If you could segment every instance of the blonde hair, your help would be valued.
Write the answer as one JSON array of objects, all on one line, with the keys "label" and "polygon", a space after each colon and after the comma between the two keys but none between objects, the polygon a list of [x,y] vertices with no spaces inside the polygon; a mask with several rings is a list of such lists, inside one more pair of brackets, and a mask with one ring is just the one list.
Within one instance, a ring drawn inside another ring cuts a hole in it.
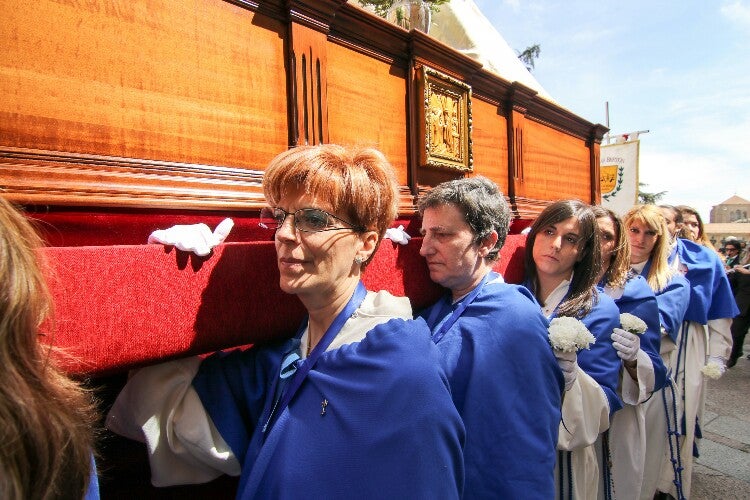
[{"label": "blonde hair", "polygon": [[373,148],[349,148],[332,144],[311,146],[300,146],[281,153],[271,161],[264,173],[263,190],[267,202],[273,206],[286,195],[301,190],[314,198],[329,202],[333,209],[346,214],[348,222],[360,227],[377,232],[380,241],[397,215],[398,203],[398,186],[393,168],[381,152]]},{"label": "blonde hair", "polygon": [[603,277],[605,284],[614,287],[623,287],[627,281],[631,266],[630,261],[631,257],[629,240],[625,232],[626,230],[622,221],[618,215],[611,210],[600,206],[593,206],[592,208],[597,219],[604,218],[610,218],[615,229],[615,246],[613,251],[611,262],[607,264],[607,268]]},{"label": "blonde hair", "polygon": [[0,423],[0,497],[4,499],[30,499],[83,498],[90,480],[93,443],[94,404],[88,394],[59,370],[50,357],[50,347],[39,344],[40,324],[50,314],[51,302],[35,252],[41,245],[40,239],[26,218],[0,196]]},{"label": "blonde hair", "polygon": [[646,280],[654,292],[659,293],[667,286],[673,275],[674,271],[670,268],[668,261],[670,246],[670,238],[665,219],[659,208],[653,205],[636,205],[627,212],[623,219],[625,230],[629,230],[631,225],[636,222],[648,227],[657,233],[657,239],[649,257],[651,262],[650,268]]}]

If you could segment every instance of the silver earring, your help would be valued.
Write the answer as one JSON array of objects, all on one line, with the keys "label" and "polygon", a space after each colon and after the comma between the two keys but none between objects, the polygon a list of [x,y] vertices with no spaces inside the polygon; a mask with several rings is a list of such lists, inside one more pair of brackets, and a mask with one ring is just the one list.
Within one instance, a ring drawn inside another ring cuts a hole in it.
[{"label": "silver earring", "polygon": [[364,260],[362,257],[358,256],[357,255],[354,259],[354,263],[358,265],[360,265],[362,264]]}]

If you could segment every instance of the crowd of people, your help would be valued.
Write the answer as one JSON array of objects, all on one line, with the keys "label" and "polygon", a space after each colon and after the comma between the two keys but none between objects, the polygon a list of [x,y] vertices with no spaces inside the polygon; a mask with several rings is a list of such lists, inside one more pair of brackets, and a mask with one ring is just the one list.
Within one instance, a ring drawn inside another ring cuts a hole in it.
[{"label": "crowd of people", "polygon": [[[493,269],[509,230],[511,211],[497,185],[477,176],[441,183],[419,199],[421,249],[431,279],[445,289],[445,295],[424,310],[413,311],[408,298],[365,289],[360,278],[397,214],[398,188],[392,167],[378,150],[324,145],[297,147],[278,155],[266,169],[263,187],[268,207],[260,213],[260,225],[274,234],[280,289],[299,298],[308,314],[294,336],[271,344],[164,363],[133,372],[105,419],[109,430],[147,444],[154,486],[203,483],[225,474],[239,476],[237,498],[511,498],[650,499],[660,496],[689,499],[693,458],[700,432],[706,377],[718,377],[737,360],[748,324],[748,302],[736,306],[731,289],[748,291],[748,271],[732,259],[740,244],[727,243],[727,262],[705,244],[701,218],[689,207],[637,205],[622,217],[607,209],[574,200],[558,200],[544,209],[528,230],[524,258],[526,277],[522,285],[507,284]],[[56,495],[72,499],[95,491],[92,445],[83,432],[68,471],[77,495]],[[24,491],[24,470],[12,484],[0,478],[0,491]],[[86,431],[91,414],[84,410],[67,418]],[[5,459],[0,466],[11,471],[15,463]],[[81,399],[77,386],[65,386]]]}]

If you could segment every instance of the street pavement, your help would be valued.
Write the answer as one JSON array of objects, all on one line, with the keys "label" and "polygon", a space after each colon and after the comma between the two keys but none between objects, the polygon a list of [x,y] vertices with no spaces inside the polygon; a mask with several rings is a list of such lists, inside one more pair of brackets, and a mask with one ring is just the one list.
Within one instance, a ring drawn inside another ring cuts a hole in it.
[{"label": "street pavement", "polygon": [[[708,500],[743,499],[750,500],[750,361],[743,355],[734,367],[729,369],[719,380],[709,380],[703,424],[703,437],[699,446],[700,457],[696,461],[693,473],[692,500]],[[746,342],[743,347],[745,354],[750,354],[750,343]]]}]

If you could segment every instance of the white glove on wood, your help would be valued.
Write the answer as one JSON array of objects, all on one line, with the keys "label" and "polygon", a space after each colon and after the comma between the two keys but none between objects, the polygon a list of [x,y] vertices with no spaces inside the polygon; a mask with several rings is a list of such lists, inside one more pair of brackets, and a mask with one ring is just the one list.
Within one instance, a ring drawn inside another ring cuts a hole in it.
[{"label": "white glove on wood", "polygon": [[577,352],[564,352],[553,348],[553,352],[557,360],[559,366],[563,374],[565,383],[565,391],[567,391],[571,388],[577,377]]},{"label": "white glove on wood", "polygon": [[616,351],[618,356],[624,361],[635,361],[637,358],[637,354],[640,348],[640,339],[639,335],[631,333],[621,328],[614,328],[613,332],[611,336],[612,344]]},{"label": "white glove on wood", "polygon": [[214,246],[222,244],[234,225],[232,218],[225,218],[212,233],[210,229],[205,223],[189,225],[176,225],[168,229],[155,231],[148,237],[148,243],[157,243],[165,245],[171,245],[181,250],[194,253],[199,256],[205,256],[209,254]]}]

